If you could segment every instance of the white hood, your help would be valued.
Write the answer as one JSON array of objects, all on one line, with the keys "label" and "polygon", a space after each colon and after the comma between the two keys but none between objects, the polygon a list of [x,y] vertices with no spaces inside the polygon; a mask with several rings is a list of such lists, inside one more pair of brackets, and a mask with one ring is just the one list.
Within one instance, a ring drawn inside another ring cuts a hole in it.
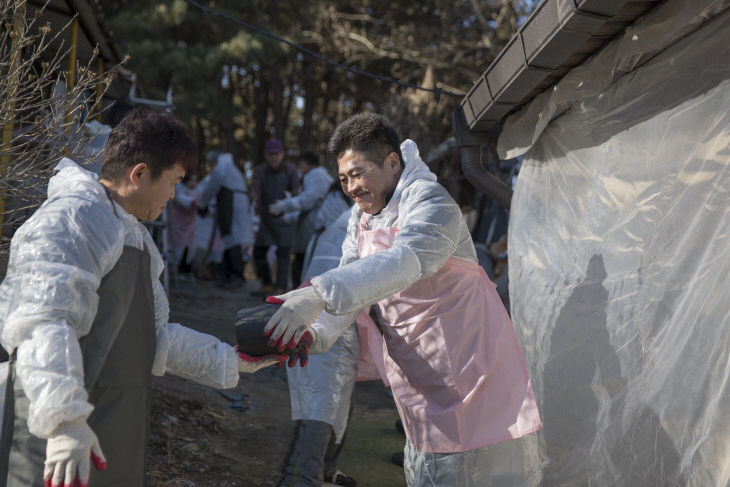
[{"label": "white hood", "polygon": [[96,197],[107,199],[107,197],[103,188],[98,181],[98,175],[84,169],[71,159],[64,157],[60,161],[53,169],[58,172],[49,180],[47,195],[49,199],[71,191],[77,191],[82,187]]},{"label": "white hood", "polygon": [[428,167],[420,157],[419,151],[415,142],[409,139],[407,139],[402,142],[400,147],[403,158],[404,168],[392,197],[380,214],[384,216],[397,212],[403,190],[415,181],[419,180],[436,181],[437,177]]}]

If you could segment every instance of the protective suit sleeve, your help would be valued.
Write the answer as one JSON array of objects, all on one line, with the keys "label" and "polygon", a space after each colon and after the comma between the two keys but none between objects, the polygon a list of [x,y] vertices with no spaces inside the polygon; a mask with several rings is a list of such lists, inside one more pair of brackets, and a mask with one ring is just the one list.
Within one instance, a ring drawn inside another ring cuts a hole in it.
[{"label": "protective suit sleeve", "polygon": [[404,246],[410,249],[417,255],[421,269],[418,279],[435,274],[454,253],[459,243],[460,225],[463,217],[460,208],[444,188],[435,182],[427,182],[408,189],[408,195],[404,194],[400,210],[400,230],[392,247]]},{"label": "protective suit sleeve", "polygon": [[216,337],[193,330],[176,323],[167,323],[157,328],[157,352],[153,369],[153,375],[162,375],[168,373],[192,380],[207,386],[224,389],[235,387],[239,380],[238,365],[238,356],[234,347],[222,342]]},{"label": "protective suit sleeve", "polygon": [[223,166],[219,164],[210,172],[210,177],[198,201],[197,206],[204,209],[218,193],[224,181]]},{"label": "protective suit sleeve", "polygon": [[95,317],[99,298],[97,292],[102,276],[110,270],[121,254],[124,230],[123,222],[111,214],[111,207],[70,197],[47,202],[16,233],[12,241],[7,275],[2,284],[0,311],[1,342],[4,348],[10,351],[17,349],[17,375],[30,402],[28,425],[30,433],[45,439],[62,422],[88,416],[93,408],[88,402],[84,387],[83,364],[78,339],[88,333]]},{"label": "protective suit sleeve", "polygon": [[311,327],[315,333],[315,340],[309,350],[309,354],[317,354],[327,352],[334,344],[337,340],[355,321],[360,310],[341,315],[336,315],[323,311],[314,322]]},{"label": "protective suit sleeve", "polygon": [[339,265],[342,266],[358,259],[359,255],[357,244],[358,226],[362,212],[356,204],[352,208],[348,223],[347,232],[342,245],[342,254]]},{"label": "protective suit sleeve", "polygon": [[332,183],[332,179],[323,168],[314,168],[305,177],[302,191],[297,195],[283,200],[279,202],[282,208],[285,213],[296,211],[305,211],[310,210],[316,206],[326,195]]},{"label": "protective suit sleeve", "polygon": [[[234,388],[238,381],[237,355],[232,347],[222,342],[216,337],[201,333],[176,323],[169,323],[169,302],[159,278],[162,267],[162,261],[156,248],[150,248],[154,298],[157,346],[151,374],[159,376],[169,373],[193,380],[202,384],[217,388]],[[145,239],[150,238],[149,233],[145,231]]]},{"label": "protective suit sleeve", "polygon": [[31,338],[23,341],[17,348],[17,375],[24,392],[30,401],[28,425],[30,433],[41,438],[48,438],[59,424],[78,418],[87,418],[94,408],[88,401],[88,396],[84,387],[83,361],[79,342],[73,330],[64,322],[38,324],[34,327]]},{"label": "protective suit sleeve", "polygon": [[[461,220],[460,208],[442,187],[432,182],[411,185],[403,194],[399,208],[399,232],[390,248],[350,262],[314,278],[311,283],[326,303],[326,310],[335,314],[347,313],[376,302],[405,288],[419,279],[435,274],[454,252],[458,244],[456,239],[460,234],[459,227]],[[353,245],[352,230],[357,223],[351,219],[348,229],[348,236],[343,247],[343,260],[345,244]]]}]

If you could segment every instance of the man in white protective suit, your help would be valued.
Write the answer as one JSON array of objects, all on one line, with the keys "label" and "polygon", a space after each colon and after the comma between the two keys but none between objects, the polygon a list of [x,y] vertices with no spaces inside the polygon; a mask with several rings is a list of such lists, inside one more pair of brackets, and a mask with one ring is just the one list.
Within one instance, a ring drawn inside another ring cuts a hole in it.
[{"label": "man in white protective suit", "polygon": [[[325,313],[319,318],[330,326],[343,327],[343,332],[318,335],[318,337],[335,339],[334,343],[317,340],[309,351],[315,355],[310,355],[306,367],[287,367],[287,382],[290,394],[292,418],[295,422],[294,434],[277,487],[288,487],[298,477],[294,487],[308,487],[321,485],[323,480],[338,485],[354,487],[357,482],[337,469],[337,461],[343,446],[351,410],[351,399],[359,369],[360,344],[355,324]],[[346,234],[349,212],[346,208],[337,220],[328,226],[307,252],[307,265],[304,269],[305,286],[311,278],[338,266],[341,255],[341,246]],[[369,319],[366,313],[361,313],[357,320]],[[334,204],[339,208],[338,201],[333,199]]]},{"label": "man in white protective suit", "polygon": [[210,202],[215,198],[216,203],[215,208],[216,223],[222,237],[224,249],[223,258],[223,270],[226,281],[235,284],[244,282],[244,264],[243,251],[254,242],[252,215],[250,210],[247,187],[241,171],[236,167],[231,153],[219,153],[212,151],[214,157],[207,157],[212,165],[210,177],[201,193],[197,203],[199,210],[205,213]]},{"label": "man in white protective suit", "polygon": [[531,485],[520,456],[510,453],[519,438],[542,428],[522,351],[512,324],[491,281],[477,263],[476,253],[466,224],[458,206],[421,159],[414,141],[403,141],[381,115],[358,114],[338,125],[328,144],[328,152],[337,159],[339,179],[346,194],[355,200],[339,267],[311,279],[312,286],[277,296],[284,302],[265,327],[272,341],[292,346],[304,337],[315,344],[337,328],[313,323],[324,310],[335,315],[353,314],[375,303],[384,339],[385,370],[407,437],[404,465],[408,486],[448,486]]},{"label": "man in white protective suit", "polygon": [[305,255],[309,241],[315,232],[315,223],[317,219],[318,211],[334,180],[329,174],[325,168],[320,166],[319,159],[313,152],[305,151],[299,154],[297,166],[302,178],[302,185],[301,192],[297,195],[279,200],[269,205],[269,213],[276,216],[296,212],[298,216],[293,238],[291,250],[294,256],[291,266],[292,285],[297,288],[301,282]]},{"label": "man in white protective suit", "polygon": [[145,451],[149,432],[151,376],[171,373],[215,388],[236,387],[240,372],[251,372],[280,361],[280,357],[252,358],[216,338],[168,321],[169,305],[159,279],[164,263],[147,229],[137,220],[154,221],[174,194],[175,185],[197,165],[197,149],[184,125],[172,116],[139,107],[128,114],[112,132],[105,147],[100,179],[68,159],[62,159],[48,185],[48,199],[17,231],[12,240],[7,274],[0,288],[0,341],[11,357],[0,450],[0,485],[29,487],[78,485],[138,487],[144,484]]}]

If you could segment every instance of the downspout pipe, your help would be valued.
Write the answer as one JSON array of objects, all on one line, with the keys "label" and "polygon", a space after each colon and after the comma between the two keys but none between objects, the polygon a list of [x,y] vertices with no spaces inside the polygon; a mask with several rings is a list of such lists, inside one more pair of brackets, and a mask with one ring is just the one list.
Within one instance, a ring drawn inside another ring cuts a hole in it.
[{"label": "downspout pipe", "polygon": [[482,147],[486,149],[487,156],[494,167],[498,167],[499,158],[496,152],[494,141],[487,138],[482,134],[475,134],[469,133],[468,128],[463,111],[458,107],[452,114],[452,128],[460,151],[461,165],[464,176],[476,189],[495,201],[509,211],[513,190],[494,174],[485,168],[481,162]]}]

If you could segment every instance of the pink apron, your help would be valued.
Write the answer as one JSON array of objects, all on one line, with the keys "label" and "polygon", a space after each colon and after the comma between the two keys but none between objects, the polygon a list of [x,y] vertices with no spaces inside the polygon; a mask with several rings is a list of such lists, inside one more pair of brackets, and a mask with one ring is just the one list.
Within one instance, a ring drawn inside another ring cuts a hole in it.
[{"label": "pink apron", "polygon": [[385,386],[389,386],[385,366],[383,348],[383,336],[371,318],[366,308],[357,315],[356,324],[360,347],[359,359],[356,377],[356,381],[378,380],[382,380]]},{"label": "pink apron", "polygon": [[168,237],[172,246],[192,246],[194,242],[196,217],[195,207],[191,208],[184,207],[173,200],[167,207],[169,220],[168,227]]},{"label": "pink apron", "polygon": [[[408,438],[420,451],[443,453],[460,452],[522,436],[542,428],[524,357],[513,327],[493,284],[478,264],[461,259],[449,258],[439,271],[432,276],[421,279],[402,291],[380,301],[378,305],[383,322],[385,369]],[[399,231],[398,227],[364,231],[365,214],[359,225],[358,244],[360,258],[391,247]]]}]

